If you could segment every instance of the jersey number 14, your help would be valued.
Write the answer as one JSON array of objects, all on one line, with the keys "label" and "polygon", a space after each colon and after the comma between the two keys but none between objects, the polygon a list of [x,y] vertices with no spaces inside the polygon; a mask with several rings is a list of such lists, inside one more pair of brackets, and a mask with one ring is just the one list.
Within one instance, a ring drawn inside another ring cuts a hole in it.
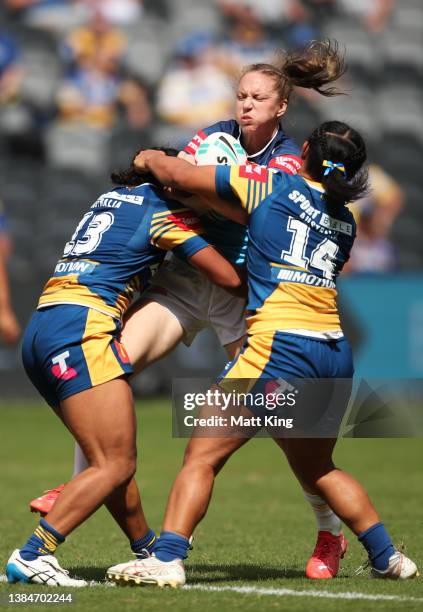
[{"label": "jersey number 14", "polygon": [[333,280],[335,267],[336,256],[338,252],[339,248],[337,244],[327,238],[320,242],[310,255],[306,256],[306,252],[308,241],[310,228],[305,223],[294,217],[289,217],[288,221],[287,228],[293,235],[289,250],[283,250],[281,254],[281,259],[295,266],[307,269],[313,267],[321,271],[326,279]]}]

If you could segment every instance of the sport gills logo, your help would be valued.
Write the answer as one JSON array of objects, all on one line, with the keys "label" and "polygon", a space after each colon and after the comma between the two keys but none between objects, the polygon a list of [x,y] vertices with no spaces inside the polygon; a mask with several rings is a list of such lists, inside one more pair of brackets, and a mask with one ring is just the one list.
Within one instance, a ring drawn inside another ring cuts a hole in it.
[{"label": "sport gills logo", "polygon": [[201,223],[199,218],[194,211],[185,211],[183,212],[175,213],[168,216],[167,219],[175,224],[179,228],[185,231],[197,231],[201,230]]},{"label": "sport gills logo", "polygon": [[266,167],[255,164],[247,164],[239,167],[239,177],[257,181],[260,182],[267,183],[268,179],[268,170]]}]

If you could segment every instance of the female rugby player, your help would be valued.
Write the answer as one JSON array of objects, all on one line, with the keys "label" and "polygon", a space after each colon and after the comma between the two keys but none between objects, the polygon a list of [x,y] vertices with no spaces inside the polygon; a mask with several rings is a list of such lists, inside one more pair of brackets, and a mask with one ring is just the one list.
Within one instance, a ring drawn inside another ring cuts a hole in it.
[{"label": "female rugby player", "polygon": [[6,571],[9,582],[28,582],[64,586],[84,586],[86,581],[71,578],[60,566],[54,554],[57,547],[77,527],[105,503],[129,539],[135,553],[149,548],[156,539],[145,520],[137,487],[133,478],[136,468],[136,423],[132,394],[127,379],[133,370],[124,348],[118,339],[123,317],[134,293],[146,284],[169,250],[188,260],[225,288],[235,290],[243,283],[234,267],[200,236],[203,231],[196,214],[172,200],[165,200],[162,188],[153,177],[137,175],[133,169],[128,175],[115,177],[126,186],[102,194],[78,224],[39,300],[38,307],[26,330],[23,342],[23,360],[26,371],[34,385],[73,435],[88,461],[88,467],[69,482],[54,506],[21,549],[14,551],[7,564]]},{"label": "female rugby player", "polygon": [[[366,158],[366,148],[361,136],[346,124],[333,121],[321,124],[302,147],[303,166],[297,176],[271,172],[265,167],[244,166],[192,167],[181,160],[172,159],[153,151],[145,151],[134,160],[137,168],[151,171],[163,184],[209,198],[210,205],[219,212],[248,223],[250,238],[248,252],[249,301],[248,339],[242,353],[226,367],[219,382],[221,389],[232,380],[245,380],[253,390],[264,380],[315,379],[352,379],[353,367],[351,348],[342,333],[336,302],[336,278],[349,257],[355,236],[355,222],[346,204],[362,195],[367,190],[367,176],[363,169]],[[112,579],[162,585],[180,586],[186,582],[182,560],[187,557],[189,538],[208,509],[215,477],[232,453],[247,442],[249,438],[233,437],[208,438],[194,437],[189,442],[183,467],[175,481],[169,498],[161,536],[156,543],[153,556],[108,570],[107,575]],[[279,441],[296,476],[304,486],[313,488],[356,535],[368,553],[372,577],[411,579],[417,574],[416,564],[395,548],[364,488],[348,474],[335,466],[331,457],[337,438],[291,438]],[[306,406],[311,415],[315,407],[312,401]],[[344,397],[342,409],[346,410],[348,398]]]},{"label": "female rugby player", "polygon": [[[235,119],[217,123],[198,132],[186,147],[183,155],[192,161],[196,150],[207,135],[221,130],[239,139],[248,156],[249,161],[294,175],[301,167],[300,149],[285,133],[281,125],[281,120],[287,109],[294,87],[313,89],[326,96],[337,95],[336,89],[326,86],[337,80],[344,73],[344,63],[335,41],[318,42],[314,41],[304,51],[285,54],[278,66],[267,64],[248,65],[243,71],[236,91]],[[175,256],[155,274],[153,285],[128,312],[121,338],[136,373],[163,357],[181,341],[190,346],[197,332],[206,327],[212,327],[230,358],[234,358],[244,341],[246,331],[245,320],[245,300],[234,296],[213,284],[193,267]],[[346,541],[341,530],[341,522],[316,492],[306,486],[305,495],[315,514],[319,530],[315,550],[306,567],[306,574],[311,578],[329,578],[337,574],[340,559],[346,549]],[[224,256],[235,265],[245,267],[247,243],[247,235],[245,226],[221,216],[214,211],[201,216],[209,244],[215,245]],[[31,502],[31,509],[43,512],[48,511],[63,488],[62,486]],[[87,466],[80,449],[76,448],[74,476]]]}]

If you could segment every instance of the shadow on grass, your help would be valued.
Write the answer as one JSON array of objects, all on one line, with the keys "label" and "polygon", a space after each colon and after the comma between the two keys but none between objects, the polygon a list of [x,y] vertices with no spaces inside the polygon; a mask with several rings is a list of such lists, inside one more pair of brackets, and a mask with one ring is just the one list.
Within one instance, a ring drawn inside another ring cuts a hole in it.
[{"label": "shadow on grass", "polygon": [[218,564],[187,564],[187,574],[188,580],[200,583],[206,582],[208,583],[234,581],[253,582],[278,579],[304,578],[304,571],[288,568],[266,567],[262,565],[246,564],[230,564],[226,565]]},{"label": "shadow on grass", "polygon": [[[194,564],[189,563],[186,567],[188,581],[198,583],[215,583],[233,581],[253,582],[280,579],[305,578],[304,571],[287,568],[263,567],[262,565],[246,564],[230,564],[226,565],[218,564]],[[69,568],[70,575],[79,577],[89,581],[104,582],[107,568],[89,567],[80,566],[75,568]]]}]

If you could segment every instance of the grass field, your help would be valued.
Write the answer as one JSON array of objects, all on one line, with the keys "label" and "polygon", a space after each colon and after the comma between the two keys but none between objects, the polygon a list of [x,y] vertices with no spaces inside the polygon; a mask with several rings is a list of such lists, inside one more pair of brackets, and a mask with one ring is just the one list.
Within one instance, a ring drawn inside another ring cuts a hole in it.
[{"label": "grass field", "polygon": [[[312,582],[304,579],[304,564],[314,544],[315,530],[314,519],[277,447],[270,440],[258,439],[249,443],[227,465],[218,480],[209,514],[197,530],[194,549],[186,566],[190,589],[123,588],[100,585],[74,591],[76,610],[160,610],[170,606],[175,612],[197,610],[267,610],[312,611],[423,610],[423,577],[406,583],[371,581],[365,573],[357,577],[354,572],[365,559],[362,548],[350,533],[350,547],[338,578],[329,582]],[[36,524],[36,518],[27,511],[28,501],[46,488],[67,480],[72,468],[73,442],[57,419],[40,403],[0,403],[0,455],[1,461],[0,550],[3,567],[11,551],[23,544]],[[397,545],[403,540],[410,556],[423,568],[423,532],[422,441],[417,439],[402,440],[341,440],[335,460],[365,483]],[[143,501],[152,527],[158,531],[168,490],[180,463],[185,441],[172,439],[170,409],[167,401],[143,401],[138,408],[140,456],[138,478],[143,495]],[[106,567],[130,558],[128,544],[107,513],[101,510],[72,535],[57,553],[62,565],[78,575],[97,582],[102,581]],[[19,587],[0,583],[0,593],[46,591],[45,587],[25,586]],[[18,605],[21,610],[35,607]]]}]

